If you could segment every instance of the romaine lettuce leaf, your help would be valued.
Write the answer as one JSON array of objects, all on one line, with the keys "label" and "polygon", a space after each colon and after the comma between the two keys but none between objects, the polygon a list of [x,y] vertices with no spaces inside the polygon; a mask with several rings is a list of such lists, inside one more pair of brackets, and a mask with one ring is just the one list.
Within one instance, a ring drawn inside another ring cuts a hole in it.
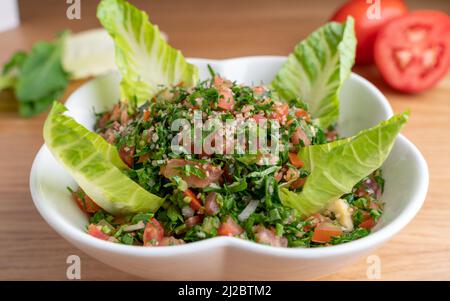
[{"label": "romaine lettuce leaf", "polygon": [[160,91],[164,86],[181,84],[185,86],[194,86],[198,79],[198,71],[196,66],[187,63],[180,51],[169,46],[161,35],[157,26],[150,23],[147,14],[123,0],[102,0],[98,7],[97,17],[112,37],[115,43],[116,53],[116,62],[122,75],[121,90],[122,98],[140,105]]},{"label": "romaine lettuce leaf", "polygon": [[272,87],[276,90],[279,96],[288,102],[297,99],[308,103],[311,114],[322,128],[326,128],[338,121],[339,111],[339,94],[342,84],[349,76],[354,63],[356,43],[353,18],[349,17],[344,24],[331,22],[321,27],[296,46],[294,52],[289,55],[287,61],[279,71],[272,83]]},{"label": "romaine lettuce leaf", "polygon": [[44,125],[44,138],[47,146],[55,157],[68,171],[83,190],[101,207],[112,214],[119,215],[147,211],[155,212],[162,205],[163,199],[150,193],[126,176],[123,171],[125,167],[115,147],[109,144],[98,135],[86,129],[70,117],[64,115],[66,108],[58,102],[54,102],[53,107]]},{"label": "romaine lettuce leaf", "polygon": [[282,188],[279,192],[282,203],[286,206],[297,209],[301,215],[308,216],[317,212],[346,193],[350,193],[353,187],[362,179],[380,167],[389,154],[394,144],[396,136],[407,121],[409,113],[403,113],[381,123],[377,126],[361,132],[356,136],[327,144],[304,147],[299,153],[307,168],[310,172],[302,191],[298,193]]}]

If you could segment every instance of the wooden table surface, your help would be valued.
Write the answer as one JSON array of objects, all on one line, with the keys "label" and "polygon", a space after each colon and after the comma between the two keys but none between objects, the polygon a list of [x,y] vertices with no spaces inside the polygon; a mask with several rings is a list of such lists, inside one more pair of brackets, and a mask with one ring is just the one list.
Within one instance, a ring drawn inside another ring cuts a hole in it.
[{"label": "wooden table surface", "polygon": [[[133,0],[135,4],[149,12],[153,22],[159,24],[161,29],[168,33],[172,45],[182,50],[185,55],[191,57],[224,58],[239,56],[268,54],[287,55],[295,44],[323,23],[342,1],[299,1],[245,1],[241,0],[223,1],[143,1]],[[2,93],[0,100],[0,279],[66,279],[66,257],[75,254],[81,256],[81,279],[105,279],[131,280],[136,278],[102,264],[72,246],[54,232],[44,221],[35,209],[30,195],[28,179],[32,161],[43,140],[41,132],[46,113],[31,119],[22,119],[14,111],[14,104],[9,93]],[[428,161],[430,172],[430,188],[425,204],[414,220],[397,236],[374,253],[381,258],[381,280],[431,279],[450,279],[450,138],[450,75],[430,91],[414,96],[398,94],[383,84],[373,67],[354,69],[377,85],[385,93],[396,113],[410,107],[414,114],[403,132],[422,152]],[[56,32],[68,27],[74,32],[100,26],[94,15],[97,1],[82,1],[81,20],[67,20],[65,0],[21,0],[20,5],[22,12],[22,24],[19,28],[0,34],[0,65],[14,52],[20,49],[28,49],[38,40],[51,39]],[[366,280],[367,260],[363,258],[339,272],[322,278],[326,280]],[[441,9],[450,14],[450,1],[412,1],[407,1],[410,9],[425,8]],[[78,82],[70,85],[69,93],[79,86]]]}]

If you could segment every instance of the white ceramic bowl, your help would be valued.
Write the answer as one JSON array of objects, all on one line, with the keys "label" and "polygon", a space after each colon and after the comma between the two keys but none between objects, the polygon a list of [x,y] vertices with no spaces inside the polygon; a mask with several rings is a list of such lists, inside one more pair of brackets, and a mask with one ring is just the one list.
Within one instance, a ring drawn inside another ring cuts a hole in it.
[{"label": "white ceramic bowl", "polygon": [[[67,190],[67,186],[76,187],[76,183],[62,167],[56,162],[45,145],[41,148],[34,161],[30,178],[30,187],[35,206],[51,227],[71,243],[86,253],[107,264],[129,273],[149,279],[172,280],[195,280],[238,279],[252,280],[261,279],[283,280],[288,279],[310,279],[333,272],[352,263],[357,258],[368,255],[376,248],[391,238],[409,223],[419,210],[425,199],[429,179],[427,165],[423,157],[413,144],[400,134],[389,157],[382,167],[386,181],[383,199],[386,203],[385,211],[379,223],[370,236],[345,244],[323,248],[307,249],[302,248],[290,249],[277,248],[229,237],[218,237],[180,246],[150,248],[122,245],[103,241],[90,236],[83,230],[88,221],[85,215],[76,207]],[[370,83],[356,74],[352,74],[343,87],[341,95],[341,117],[339,123],[339,130],[342,135],[351,135],[361,130],[372,126],[392,115],[392,110],[384,96]],[[191,59],[190,61],[199,67],[201,78],[208,78],[207,64],[211,65],[218,73],[230,79],[247,84],[269,83],[286,58],[282,57],[262,56],[264,57],[246,57],[220,61],[203,59]],[[119,75],[111,74],[89,82],[73,93],[67,102],[70,114],[91,130],[94,122],[93,108],[98,112],[112,107],[119,99]]]}]

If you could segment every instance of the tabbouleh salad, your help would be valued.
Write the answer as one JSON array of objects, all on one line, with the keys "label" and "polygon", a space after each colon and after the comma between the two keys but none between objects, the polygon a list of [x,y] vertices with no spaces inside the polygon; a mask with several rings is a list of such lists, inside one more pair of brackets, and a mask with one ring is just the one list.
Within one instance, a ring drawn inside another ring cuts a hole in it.
[{"label": "tabbouleh salad", "polygon": [[[130,168],[127,172],[129,177],[150,192],[167,199],[156,213],[144,212],[116,218],[102,210],[86,195],[80,190],[73,193],[74,198],[82,209],[90,214],[89,233],[95,237],[125,244],[151,246],[180,244],[218,236],[232,236],[278,247],[310,247],[341,243],[365,236],[376,223],[382,212],[381,193],[384,185],[380,170],[365,178],[348,194],[332,203],[320,213],[301,218],[296,215],[294,209],[283,206],[277,193],[279,186],[300,192],[309,174],[297,154],[300,148],[306,145],[328,143],[338,138],[333,128],[323,131],[312,123],[306,104],[293,106],[273,100],[270,90],[262,86],[248,87],[234,83],[216,76],[212,81],[206,81],[194,88],[177,87],[165,90],[146,103],[135,114],[129,115],[126,105],[117,104],[111,111],[98,115],[97,132],[117,148],[122,159]],[[265,165],[260,155],[177,155],[171,151],[171,141],[175,134],[169,127],[176,118],[193,118],[194,110],[203,110],[205,120],[213,116],[223,119],[243,120],[265,118],[278,121],[281,126],[283,150],[272,166]]]},{"label": "tabbouleh salad", "polygon": [[[407,120],[409,113],[400,114],[349,137],[339,137],[336,127],[339,117],[339,95],[343,84],[350,74],[354,62],[356,42],[353,19],[349,17],[345,23],[328,22],[298,44],[269,83],[250,86],[231,81],[208,66],[210,77],[200,82],[199,67],[185,59],[179,50],[172,48],[162,37],[157,26],[149,22],[147,14],[123,0],[101,0],[96,15],[115,42],[116,62],[121,76],[119,101],[109,110],[98,115],[92,132],[66,114],[67,108],[56,101],[44,125],[44,139],[53,156],[70,174],[78,185],[68,189],[76,203],[88,216],[87,233],[99,239],[115,243],[148,247],[171,246],[222,236],[229,236],[275,247],[315,247],[341,244],[367,236],[383,214],[382,196],[384,185],[381,167],[393,147],[396,137]],[[236,134],[201,126],[198,134],[195,123],[208,124],[212,120],[235,126]],[[194,121],[194,130],[181,126],[189,134],[180,136],[172,127],[180,120]],[[250,136],[255,132],[266,140],[250,140],[244,143],[239,139],[239,133]],[[215,151],[204,148],[196,149],[197,145],[210,145]]]}]

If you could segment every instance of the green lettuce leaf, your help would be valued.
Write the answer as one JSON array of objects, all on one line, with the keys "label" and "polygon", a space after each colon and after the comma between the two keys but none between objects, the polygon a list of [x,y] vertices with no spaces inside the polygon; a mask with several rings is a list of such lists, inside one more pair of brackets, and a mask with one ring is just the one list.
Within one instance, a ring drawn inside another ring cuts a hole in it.
[{"label": "green lettuce leaf", "polygon": [[149,211],[154,212],[161,206],[164,199],[150,193],[126,176],[123,171],[125,167],[115,147],[107,143],[103,138],[80,125],[73,119],[63,114],[67,110],[61,103],[55,102],[44,126],[44,138],[47,146],[55,157],[68,171],[83,190],[101,207],[112,214],[119,215]]},{"label": "green lettuce leaf", "polygon": [[157,26],[150,23],[147,14],[123,0],[102,0],[98,7],[97,17],[112,37],[115,43],[116,53],[116,62],[123,78],[121,84],[121,93],[123,99],[139,105],[154,96],[165,86],[181,84],[188,87],[196,85],[198,78],[198,71],[195,65],[187,63],[180,51],[169,46],[163,38]]},{"label": "green lettuce leaf", "polygon": [[284,188],[279,190],[282,203],[286,206],[297,209],[300,214],[306,216],[316,213],[341,196],[350,192],[356,184],[381,166],[389,154],[394,144],[396,136],[407,121],[409,113],[403,113],[381,123],[375,127],[361,132],[356,136],[327,144],[304,147],[299,154],[310,172],[302,191],[297,193]]},{"label": "green lettuce leaf", "polygon": [[354,63],[356,43],[353,18],[349,17],[344,24],[333,22],[328,23],[312,33],[309,37],[298,44],[272,82],[272,86],[281,98],[287,101],[298,99],[304,102],[308,103],[311,114],[322,128],[326,128],[338,121],[339,111],[339,93],[342,85],[349,76]]}]

